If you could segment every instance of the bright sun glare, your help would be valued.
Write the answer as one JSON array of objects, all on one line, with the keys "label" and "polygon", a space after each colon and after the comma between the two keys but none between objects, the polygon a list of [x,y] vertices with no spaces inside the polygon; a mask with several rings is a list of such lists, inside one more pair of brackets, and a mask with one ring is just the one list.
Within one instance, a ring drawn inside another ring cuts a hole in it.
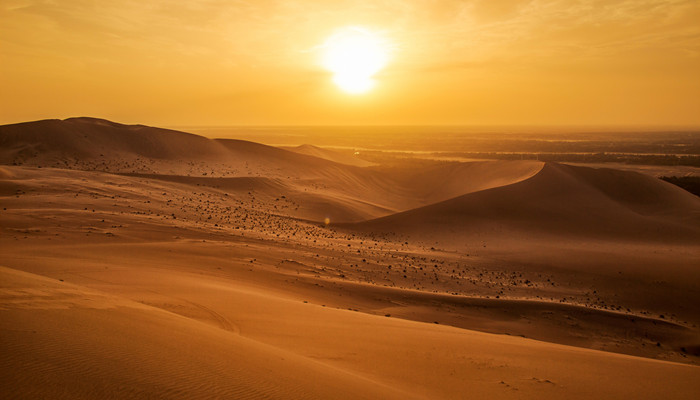
[{"label": "bright sun glare", "polygon": [[374,85],[374,75],[384,67],[388,60],[388,50],[386,44],[382,38],[364,28],[350,27],[341,30],[326,40],[323,46],[324,51],[323,60],[323,65],[334,74],[333,81],[344,91],[354,94],[360,94],[369,91]]}]

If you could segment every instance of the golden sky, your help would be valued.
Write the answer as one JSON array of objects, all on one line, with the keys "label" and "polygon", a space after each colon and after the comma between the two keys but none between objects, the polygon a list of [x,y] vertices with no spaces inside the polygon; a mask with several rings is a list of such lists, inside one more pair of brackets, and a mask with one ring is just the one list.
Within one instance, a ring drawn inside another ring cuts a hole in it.
[{"label": "golden sky", "polygon": [[[166,126],[183,125],[294,124],[613,125],[700,125],[700,0],[530,0],[378,0],[372,1],[176,0],[1,0],[0,5],[0,123],[74,116],[97,116],[123,122]],[[384,39],[389,50],[387,65],[375,75],[375,86],[364,94],[349,94],[339,89],[321,62],[322,46],[340,27],[362,27]]]}]

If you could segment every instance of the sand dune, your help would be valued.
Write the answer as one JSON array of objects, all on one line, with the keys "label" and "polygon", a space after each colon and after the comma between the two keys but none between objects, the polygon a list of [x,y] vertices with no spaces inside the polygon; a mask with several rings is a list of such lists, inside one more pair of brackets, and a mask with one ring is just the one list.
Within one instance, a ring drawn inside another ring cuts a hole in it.
[{"label": "sand dune", "polygon": [[446,200],[466,194],[516,183],[534,176],[542,169],[544,163],[533,161],[511,161],[501,162],[483,161],[481,162],[459,163],[449,163],[432,167],[423,168],[411,173],[404,173],[396,179],[404,186],[413,190],[408,196],[413,199],[421,199],[426,205]]},{"label": "sand dune", "polygon": [[9,125],[5,125],[0,128],[0,144],[4,150],[13,150],[19,156],[39,153],[43,156],[50,153],[83,158],[96,158],[102,155],[106,157],[124,153],[130,153],[138,156],[163,159],[180,158],[187,154],[188,158],[211,157],[217,158],[226,155],[220,145],[203,137],[187,133],[138,125],[124,125],[100,119],[82,117],[63,120],[47,120]]},{"label": "sand dune", "polygon": [[698,268],[700,199],[670,184],[634,173],[528,161],[504,161],[357,166],[321,149],[307,148],[308,155],[245,141],[207,139],[186,133],[81,118],[0,126],[0,313],[0,382],[10,398],[452,398],[661,398],[697,398],[700,355],[700,272]]},{"label": "sand dune", "polygon": [[165,174],[173,172],[184,175],[219,175],[234,172],[238,175],[275,176],[297,176],[330,166],[329,161],[246,141],[222,139],[214,140],[183,132],[137,125],[125,125],[99,119],[82,117],[63,120],[47,120],[0,126],[0,162],[7,164],[109,171],[114,172],[147,172]]},{"label": "sand dune", "polygon": [[497,230],[497,235],[515,231],[529,234],[559,236],[587,236],[655,240],[678,240],[692,243],[700,239],[700,199],[674,185],[638,173],[546,163],[539,172],[519,182],[472,193],[435,204],[359,224],[354,227],[376,231],[407,231],[416,236],[437,237],[449,232],[450,236],[472,234]]}]

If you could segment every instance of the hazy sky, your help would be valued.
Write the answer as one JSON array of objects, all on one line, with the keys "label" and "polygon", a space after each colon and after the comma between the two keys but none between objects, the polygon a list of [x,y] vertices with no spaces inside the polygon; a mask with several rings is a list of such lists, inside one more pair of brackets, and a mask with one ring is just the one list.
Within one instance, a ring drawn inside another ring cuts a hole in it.
[{"label": "hazy sky", "polygon": [[[74,116],[97,116],[123,122],[159,125],[302,124],[567,124],[700,125],[700,0],[533,0],[402,0],[348,1],[204,0],[174,1],[156,0],[0,0],[0,123]],[[388,65],[376,75],[376,86],[368,93],[353,96],[338,89],[320,62],[320,47],[339,27],[362,26],[391,43]]]}]

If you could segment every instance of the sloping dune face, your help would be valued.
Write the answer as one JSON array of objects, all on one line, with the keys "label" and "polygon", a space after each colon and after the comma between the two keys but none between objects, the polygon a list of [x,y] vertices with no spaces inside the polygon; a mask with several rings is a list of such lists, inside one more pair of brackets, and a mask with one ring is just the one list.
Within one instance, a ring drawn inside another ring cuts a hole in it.
[{"label": "sloping dune face", "polygon": [[700,238],[700,230],[697,223],[700,216],[700,199],[679,188],[659,180],[636,173],[547,163],[539,172],[518,182],[471,193],[442,202],[358,224],[356,228],[377,231],[409,232],[418,237],[438,237],[447,232],[461,240],[468,236],[496,230],[497,234],[515,233],[548,236],[556,236],[641,239],[656,240],[661,238],[692,242]]},{"label": "sloping dune face", "polygon": [[406,394],[366,381],[346,372],[326,368],[308,359],[172,313],[75,285],[67,284],[40,276],[0,267],[0,341],[3,351],[0,361],[0,378],[5,396],[9,398],[49,398],[66,399],[89,398],[170,398],[193,399],[227,398],[246,399],[273,398],[366,398],[405,398]]},{"label": "sloping dune face", "polygon": [[516,183],[531,178],[543,169],[544,163],[533,161],[508,161],[504,162],[482,161],[481,162],[453,163],[432,167],[410,174],[398,179],[404,186],[414,188],[410,197],[427,204],[439,202],[466,194]]}]

